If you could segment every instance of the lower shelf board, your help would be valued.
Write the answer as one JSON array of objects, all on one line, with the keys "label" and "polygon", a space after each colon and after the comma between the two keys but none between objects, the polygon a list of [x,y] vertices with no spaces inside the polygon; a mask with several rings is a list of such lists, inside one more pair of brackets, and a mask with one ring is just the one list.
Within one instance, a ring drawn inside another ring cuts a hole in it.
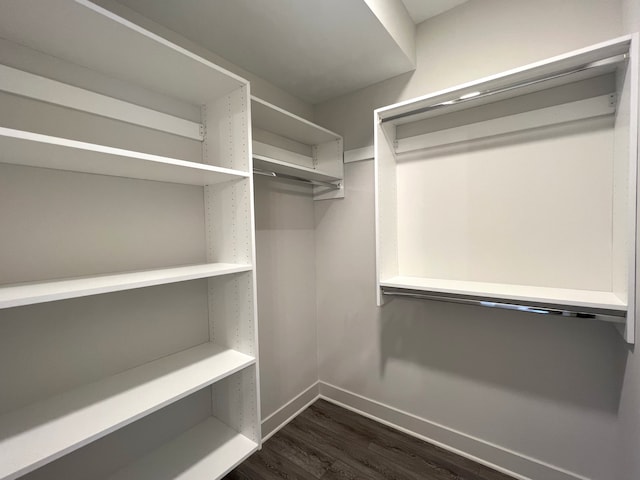
[{"label": "lower shelf board", "polygon": [[446,294],[504,300],[510,302],[523,302],[530,304],[554,305],[568,307],[579,307],[623,314],[627,309],[627,305],[611,292],[517,285],[427,278],[423,277],[397,276],[380,280],[380,286]]},{"label": "lower shelf board", "polygon": [[108,480],[215,480],[225,475],[258,449],[258,444],[232,429],[215,418],[211,417],[189,430],[175,439],[112,475]]},{"label": "lower shelf board", "polygon": [[210,343],[206,343],[162,358],[98,381],[0,416],[0,479],[14,479],[135,421],[194,392],[225,378],[255,363],[254,357]]}]

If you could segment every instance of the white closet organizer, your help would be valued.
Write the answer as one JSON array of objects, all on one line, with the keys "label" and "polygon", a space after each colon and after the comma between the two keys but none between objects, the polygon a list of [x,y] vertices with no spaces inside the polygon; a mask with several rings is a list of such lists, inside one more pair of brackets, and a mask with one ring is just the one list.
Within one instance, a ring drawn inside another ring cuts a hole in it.
[{"label": "white closet organizer", "polygon": [[537,63],[376,110],[375,154],[376,164],[377,291],[380,306],[389,294],[517,309],[531,312],[604,319],[618,324],[628,342],[634,343],[636,292],[636,198],[638,143],[638,36],[623,37]]},{"label": "white closet organizer", "polygon": [[343,141],[341,136],[256,97],[251,97],[254,173],[294,180],[301,180],[314,185],[314,199],[318,200],[344,197]]},{"label": "white closet organizer", "polygon": [[249,87],[246,81],[87,0],[27,0],[0,5],[0,243],[0,380],[0,479],[28,478],[209,479],[221,477],[259,448],[261,441],[258,380],[252,161],[251,157]]}]

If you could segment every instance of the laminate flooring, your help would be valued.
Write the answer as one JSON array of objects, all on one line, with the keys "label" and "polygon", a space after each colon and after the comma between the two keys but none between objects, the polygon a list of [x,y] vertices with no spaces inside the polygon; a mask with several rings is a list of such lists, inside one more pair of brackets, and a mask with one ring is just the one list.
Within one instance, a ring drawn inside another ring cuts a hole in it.
[{"label": "laminate flooring", "polygon": [[296,479],[339,480],[354,479],[373,480],[513,480],[512,477],[430,444],[323,400],[318,400],[263,444],[263,449],[253,455],[225,477],[225,480],[257,480]]}]

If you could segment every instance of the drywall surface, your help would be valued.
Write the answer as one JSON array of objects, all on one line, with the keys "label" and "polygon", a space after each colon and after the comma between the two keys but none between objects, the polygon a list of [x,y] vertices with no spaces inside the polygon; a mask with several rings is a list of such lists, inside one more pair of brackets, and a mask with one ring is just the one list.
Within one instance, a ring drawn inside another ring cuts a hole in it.
[{"label": "drywall surface", "polygon": [[276,411],[317,381],[317,344],[315,306],[316,302],[314,212],[311,187],[282,182],[256,176],[255,187],[255,201],[258,297],[262,416],[263,420]]},{"label": "drywall surface", "polygon": [[[618,414],[628,348],[612,326],[602,323],[568,319],[560,321],[539,316],[433,302],[394,300],[382,308],[375,307],[374,176],[372,161],[346,165],[346,195],[344,201],[316,203],[316,220],[319,371],[321,381],[411,415],[417,432],[424,425],[438,426],[432,438],[530,478],[610,480],[617,466]],[[316,121],[344,135],[346,150],[373,144],[373,109],[622,35],[622,12],[620,1],[563,1],[515,2],[508,0],[477,0],[468,3],[418,25],[417,71],[316,106]]]},{"label": "drywall surface", "polygon": [[619,442],[617,479],[622,480],[640,478],[640,456],[638,452],[640,448],[640,351],[630,349],[627,362],[621,398],[619,414]]},{"label": "drywall surface", "polygon": [[411,62],[415,64],[415,26],[402,0],[364,0],[367,5],[383,25]]},{"label": "drywall surface", "polygon": [[640,2],[637,2],[637,0],[622,0],[623,16],[623,29],[625,33],[632,33],[640,31]]}]

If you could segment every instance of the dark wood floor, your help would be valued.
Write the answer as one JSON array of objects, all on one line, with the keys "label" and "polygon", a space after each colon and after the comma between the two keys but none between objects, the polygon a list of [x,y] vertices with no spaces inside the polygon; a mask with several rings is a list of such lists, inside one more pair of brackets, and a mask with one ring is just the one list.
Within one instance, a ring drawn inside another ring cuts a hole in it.
[{"label": "dark wood floor", "polygon": [[319,400],[263,444],[263,448],[225,477],[226,480],[322,479],[405,480],[513,480],[511,477],[400,432],[323,400]]}]

